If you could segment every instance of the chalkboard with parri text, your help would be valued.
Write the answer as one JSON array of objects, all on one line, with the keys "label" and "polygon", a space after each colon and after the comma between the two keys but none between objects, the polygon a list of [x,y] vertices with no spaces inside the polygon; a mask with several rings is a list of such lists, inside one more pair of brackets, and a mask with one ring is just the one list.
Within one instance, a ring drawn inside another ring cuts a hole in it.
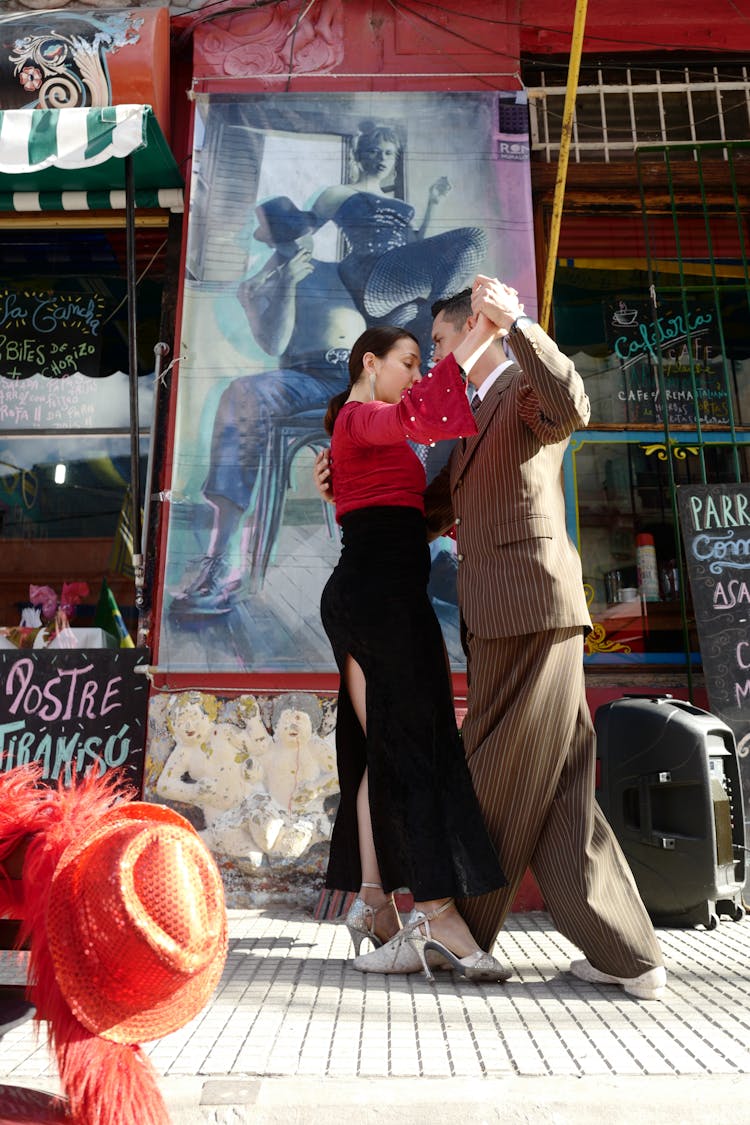
[{"label": "chalkboard with parri text", "polygon": [[80,649],[0,650],[0,772],[35,761],[42,765],[44,781],[55,786],[60,778],[68,785],[74,774],[81,778],[92,768],[98,776],[121,766],[127,779],[141,792],[145,754],[149,680],[135,668],[148,663],[148,651],[143,649]]},{"label": "chalkboard with parri text", "polygon": [[750,483],[683,486],[677,489],[679,514],[710,710],[728,724],[735,734],[742,783],[747,837],[750,814]]}]

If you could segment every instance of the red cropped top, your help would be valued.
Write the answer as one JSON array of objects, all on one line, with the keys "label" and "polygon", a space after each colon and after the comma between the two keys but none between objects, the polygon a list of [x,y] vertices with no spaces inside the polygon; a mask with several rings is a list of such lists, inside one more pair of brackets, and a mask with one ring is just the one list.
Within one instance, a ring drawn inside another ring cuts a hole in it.
[{"label": "red cropped top", "polygon": [[373,506],[413,506],[424,513],[423,492],[426,484],[424,468],[415,452],[407,443],[407,439],[423,444],[432,444],[439,440],[474,435],[477,431],[475,420],[467,399],[461,371],[453,356],[449,355],[438,363],[429,373],[402,395],[400,403],[368,402],[349,402],[342,407],[336,419],[331,444],[331,473],[338,521],[350,511]]}]

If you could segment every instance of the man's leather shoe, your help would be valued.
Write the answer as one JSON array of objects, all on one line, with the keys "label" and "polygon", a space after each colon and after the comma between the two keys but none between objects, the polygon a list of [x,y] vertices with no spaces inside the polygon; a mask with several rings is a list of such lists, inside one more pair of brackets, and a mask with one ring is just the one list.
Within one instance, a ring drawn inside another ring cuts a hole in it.
[{"label": "man's leather shoe", "polygon": [[666,972],[663,966],[658,966],[638,976],[631,978],[618,977],[601,971],[592,966],[586,958],[571,962],[570,971],[576,977],[589,983],[604,984],[613,984],[621,986],[626,993],[639,999],[648,1000],[657,1000],[662,998],[666,990]]}]

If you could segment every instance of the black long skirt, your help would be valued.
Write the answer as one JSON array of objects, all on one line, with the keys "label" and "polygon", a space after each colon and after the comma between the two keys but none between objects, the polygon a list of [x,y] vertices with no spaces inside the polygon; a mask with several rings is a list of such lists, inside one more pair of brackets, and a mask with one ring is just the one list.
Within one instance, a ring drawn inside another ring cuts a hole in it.
[{"label": "black long skirt", "polygon": [[[358,890],[361,880],[356,807],[357,792],[367,767],[373,837],[384,891],[409,888],[417,901],[480,895],[504,885],[505,880],[484,824],[471,782],[455,720],[448,663],[441,631],[426,592],[430,562],[423,517],[415,508],[376,506],[351,513],[342,518],[343,546],[339,561],[321,596],[321,616],[341,674],[336,731],[337,756],[341,797],[331,843],[326,886],[342,890]],[[367,736],[358,722],[342,676],[347,653],[362,667],[366,681]]]}]

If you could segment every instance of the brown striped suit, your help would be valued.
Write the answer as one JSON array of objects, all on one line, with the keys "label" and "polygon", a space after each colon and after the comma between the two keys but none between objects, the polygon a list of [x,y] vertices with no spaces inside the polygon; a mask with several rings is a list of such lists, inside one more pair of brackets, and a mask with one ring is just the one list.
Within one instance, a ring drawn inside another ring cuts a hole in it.
[{"label": "brown striped suit", "polygon": [[464,743],[476,791],[509,884],[503,890],[462,902],[461,908],[480,946],[491,950],[527,867],[531,866],[556,926],[602,971],[633,978],[663,962],[659,946],[621,850],[595,802],[595,736],[585,696],[582,657],[583,631],[590,621],[584,595],[580,558],[566,531],[561,462],[572,431],[587,426],[590,410],[583,383],[574,366],[539,326],[526,322],[511,331],[510,343],[521,365],[507,368],[488,391],[476,414],[479,433],[456,447],[447,466],[425,492],[428,526],[442,532],[456,522],[458,587],[469,674],[468,712],[463,727]]}]

